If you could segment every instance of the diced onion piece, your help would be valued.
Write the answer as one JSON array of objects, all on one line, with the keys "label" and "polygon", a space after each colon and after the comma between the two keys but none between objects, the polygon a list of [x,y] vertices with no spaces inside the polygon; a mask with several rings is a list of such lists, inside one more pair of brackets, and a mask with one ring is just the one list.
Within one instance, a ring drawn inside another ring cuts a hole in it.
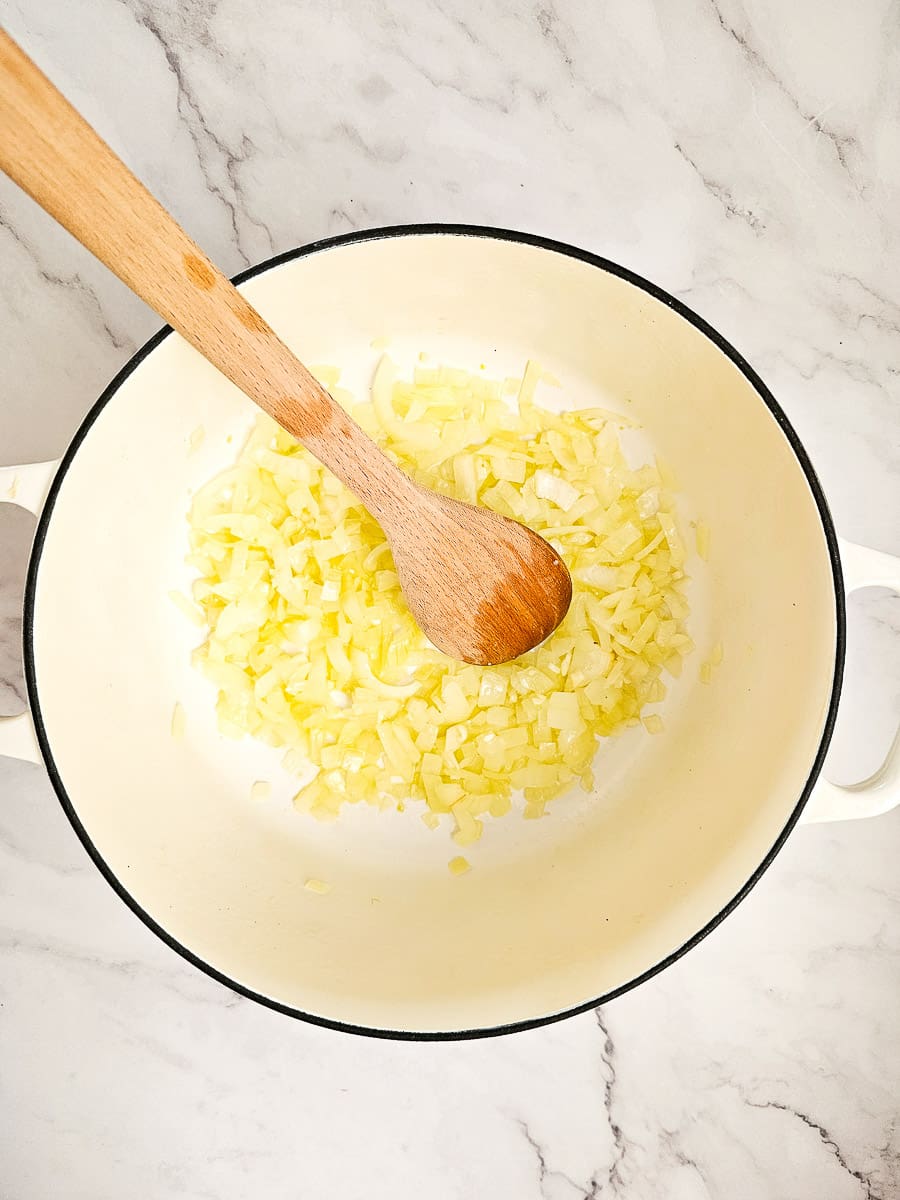
[{"label": "diced onion piece", "polygon": [[476,841],[480,838],[482,830],[482,822],[473,816],[468,810],[464,802],[457,802],[452,811],[457,826],[452,835],[453,839],[461,846],[469,845]]},{"label": "diced onion piece", "polygon": [[722,663],[724,655],[723,647],[721,642],[717,642],[713,647],[708,657],[700,666],[699,671],[699,675],[701,682],[707,684],[711,683],[715,669]]},{"label": "diced onion piece", "polygon": [[659,509],[659,490],[656,486],[649,489],[637,498],[635,505],[638,514],[644,521],[657,513]]},{"label": "diced onion piece", "polygon": [[695,537],[697,552],[701,559],[707,561],[709,557],[710,533],[709,526],[701,520],[696,523]]},{"label": "diced onion piece", "polygon": [[308,891],[318,895],[327,895],[331,890],[331,885],[325,881],[317,878],[307,878],[304,883],[304,888]]},{"label": "diced onion piece", "polygon": [[565,512],[581,497],[578,489],[561,477],[548,471],[540,470],[535,475],[535,493],[538,498],[551,501]]},{"label": "diced onion piece", "polygon": [[661,511],[657,515],[660,527],[665,536],[674,563],[680,566],[684,560],[684,551],[674,518],[671,513]]},{"label": "diced onion piece", "polygon": [[546,716],[548,726],[552,729],[580,732],[584,729],[584,721],[580,711],[578,695],[572,692],[557,691],[552,695],[548,704]]},{"label": "diced onion piece", "polygon": [[186,716],[183,706],[180,702],[176,702],[173,709],[170,726],[171,734],[174,740],[179,741],[184,739],[186,728]]},{"label": "diced onion piece", "polygon": [[206,626],[206,620],[201,610],[194,604],[182,593],[176,590],[171,590],[168,594],[170,599],[195,626],[202,627]]},{"label": "diced onion piece", "polygon": [[336,387],[340,378],[340,369],[334,366],[328,365],[314,365],[310,367],[310,372],[318,381],[323,387],[330,391]]},{"label": "diced onion piece", "polygon": [[518,402],[520,409],[524,406],[533,404],[537,386],[543,376],[540,366],[532,360],[528,360],[524,374],[518,388]]}]

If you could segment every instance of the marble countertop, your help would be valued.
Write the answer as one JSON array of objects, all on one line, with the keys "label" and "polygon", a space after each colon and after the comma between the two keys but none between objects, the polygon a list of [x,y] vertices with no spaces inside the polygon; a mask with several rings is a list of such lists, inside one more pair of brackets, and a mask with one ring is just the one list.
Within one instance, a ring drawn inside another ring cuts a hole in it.
[{"label": "marble countertop", "polygon": [[[497,224],[567,239],[630,266],[686,300],[736,344],[766,379],[807,445],[844,536],[900,554],[900,292],[896,283],[900,242],[900,10],[895,2],[770,4],[761,0],[540,0],[534,5],[488,0],[441,7],[425,0],[268,0],[0,0],[0,19],[229,272],[308,240],[369,225],[432,219]],[[900,816],[799,829],[747,901],[693,952],[652,981],[588,1016],[490,1042],[428,1045],[368,1041],[304,1026],[240,998],[189,967],[132,917],[86,858],[39,768],[0,759],[0,1195],[6,1200],[177,1200],[323,1197],[686,1200],[893,1200],[900,1195]],[[0,465],[56,457],[103,386],[158,324],[155,317],[4,179],[0,179]],[[882,756],[900,711],[900,600],[873,592],[853,602],[848,688],[829,774],[842,780],[867,774]],[[31,518],[8,506],[0,510],[0,713],[22,710],[18,615]]]}]

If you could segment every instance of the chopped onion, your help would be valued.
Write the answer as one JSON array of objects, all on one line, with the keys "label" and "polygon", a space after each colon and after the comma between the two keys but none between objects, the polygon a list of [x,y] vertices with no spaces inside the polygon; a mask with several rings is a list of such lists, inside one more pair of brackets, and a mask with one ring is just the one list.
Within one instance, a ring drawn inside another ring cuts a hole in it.
[{"label": "chopped onion", "polygon": [[[318,773],[295,796],[295,807],[329,821],[349,802],[403,810],[411,799],[422,805],[422,818],[430,828],[447,818],[457,845],[469,846],[481,836],[484,820],[504,817],[521,790],[528,819],[544,817],[547,803],[575,784],[592,787],[591,766],[598,740],[641,722],[650,733],[662,732],[662,719],[645,709],[665,698],[664,670],[675,676],[692,645],[685,631],[684,554],[668,475],[658,464],[629,468],[615,432],[622,419],[597,408],[557,413],[541,408],[534,399],[539,382],[550,382],[534,362],[521,381],[498,381],[453,368],[419,364],[411,383],[383,356],[368,399],[353,406],[353,416],[411,476],[446,494],[487,505],[553,538],[572,573],[575,592],[569,614],[551,638],[513,663],[481,668],[446,658],[427,641],[406,607],[388,547],[377,524],[333,476],[266,416],[259,419],[236,464],[197,492],[190,512],[190,563],[198,572],[191,601],[171,597],[190,616],[196,605],[209,632],[194,661],[217,686],[219,727],[230,736],[251,735],[285,750],[285,769],[308,777],[310,764]],[[335,368],[321,367],[315,372],[344,403]],[[468,868],[464,858],[449,864],[453,874]],[[503,397],[518,393],[512,408]]]}]

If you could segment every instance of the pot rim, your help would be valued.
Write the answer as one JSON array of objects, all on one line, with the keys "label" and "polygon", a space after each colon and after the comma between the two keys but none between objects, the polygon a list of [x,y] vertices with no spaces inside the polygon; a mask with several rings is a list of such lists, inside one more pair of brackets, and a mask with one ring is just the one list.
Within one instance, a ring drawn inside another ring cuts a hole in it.
[{"label": "pot rim", "polygon": [[544,1026],[594,1009],[646,982],[685,955],[717,927],[750,892],[774,860],[803,811],[822,768],[833,733],[841,690],[846,646],[846,617],[843,582],[836,532],[820,482],[796,431],[766,385],[732,344],[687,305],[642,276],[599,255],[544,236],[499,227],[449,223],[408,223],[355,231],[317,240],[274,256],[233,276],[233,283],[240,284],[278,266],[337,246],[400,237],[438,235],[474,237],[514,242],[570,257],[613,275],[648,293],[681,316],[723,352],[743,374],[782,430],[804,474],[820,516],[832,569],[836,610],[835,664],[831,695],[821,739],[805,785],[781,832],[757,868],[734,896],[710,921],[671,953],[634,978],[596,998],[547,1015],[487,1027],[433,1032],[369,1027],[306,1012],[256,992],[224,974],[169,934],[139,905],[104,860],[78,816],[57,769],[43,720],[35,670],[33,631],[38,570],[50,522],[62,482],[94,422],[125,381],[173,331],[166,325],[147,341],[118,372],[84,418],[62,458],[37,524],[27,574],[23,620],[23,649],[28,698],[40,750],[58,800],[87,853],[112,888],[139,919],[169,947],[207,975],[242,996],[275,1011],[314,1025],[369,1037],[410,1041],[455,1041],[497,1036]]}]

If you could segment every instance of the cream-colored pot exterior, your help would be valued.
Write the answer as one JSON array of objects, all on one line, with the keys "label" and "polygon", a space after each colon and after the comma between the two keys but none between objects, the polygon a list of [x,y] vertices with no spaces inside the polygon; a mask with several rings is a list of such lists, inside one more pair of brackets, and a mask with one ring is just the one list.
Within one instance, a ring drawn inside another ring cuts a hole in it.
[{"label": "cream-colored pot exterior", "polygon": [[[788,424],[739,357],[675,302],[604,263],[546,243],[480,231],[410,230],[341,240],[264,268],[242,286],[248,297],[306,362],[340,364],[350,385],[365,387],[378,356],[371,342],[386,335],[402,362],[424,347],[438,359],[511,374],[531,356],[562,379],[568,401],[602,403],[628,412],[680,482],[688,517],[702,516],[711,530],[711,561],[693,565],[696,651],[666,706],[663,736],[634,731],[600,750],[597,796],[557,800],[544,821],[507,820],[490,825],[467,876],[451,878],[445,863],[456,852],[445,831],[428,832],[414,815],[351,810],[326,826],[290,809],[291,784],[272,749],[220,737],[214,724],[214,693],[188,663],[198,633],[169,601],[169,589],[187,587],[185,515],[191,490],[232,459],[255,414],[248,401],[174,334],[154,340],[97,405],[63,462],[39,531],[29,586],[25,647],[32,706],[45,760],[69,814],[99,865],[132,906],[200,965],[268,1002],[319,1020],[381,1032],[446,1035],[530,1024],[597,1001],[647,975],[708,929],[754,879],[793,823],[818,771],[833,719],[842,658],[843,618],[836,544],[817,483]],[[710,687],[698,683],[698,664],[718,639],[726,653]],[[173,740],[169,724],[176,700],[186,709],[185,740]],[[255,778],[274,782],[269,802],[250,801]],[[303,888],[311,876],[330,883],[324,897]],[[192,454],[187,441],[198,426],[206,437]],[[40,473],[28,477],[39,505]]]}]

